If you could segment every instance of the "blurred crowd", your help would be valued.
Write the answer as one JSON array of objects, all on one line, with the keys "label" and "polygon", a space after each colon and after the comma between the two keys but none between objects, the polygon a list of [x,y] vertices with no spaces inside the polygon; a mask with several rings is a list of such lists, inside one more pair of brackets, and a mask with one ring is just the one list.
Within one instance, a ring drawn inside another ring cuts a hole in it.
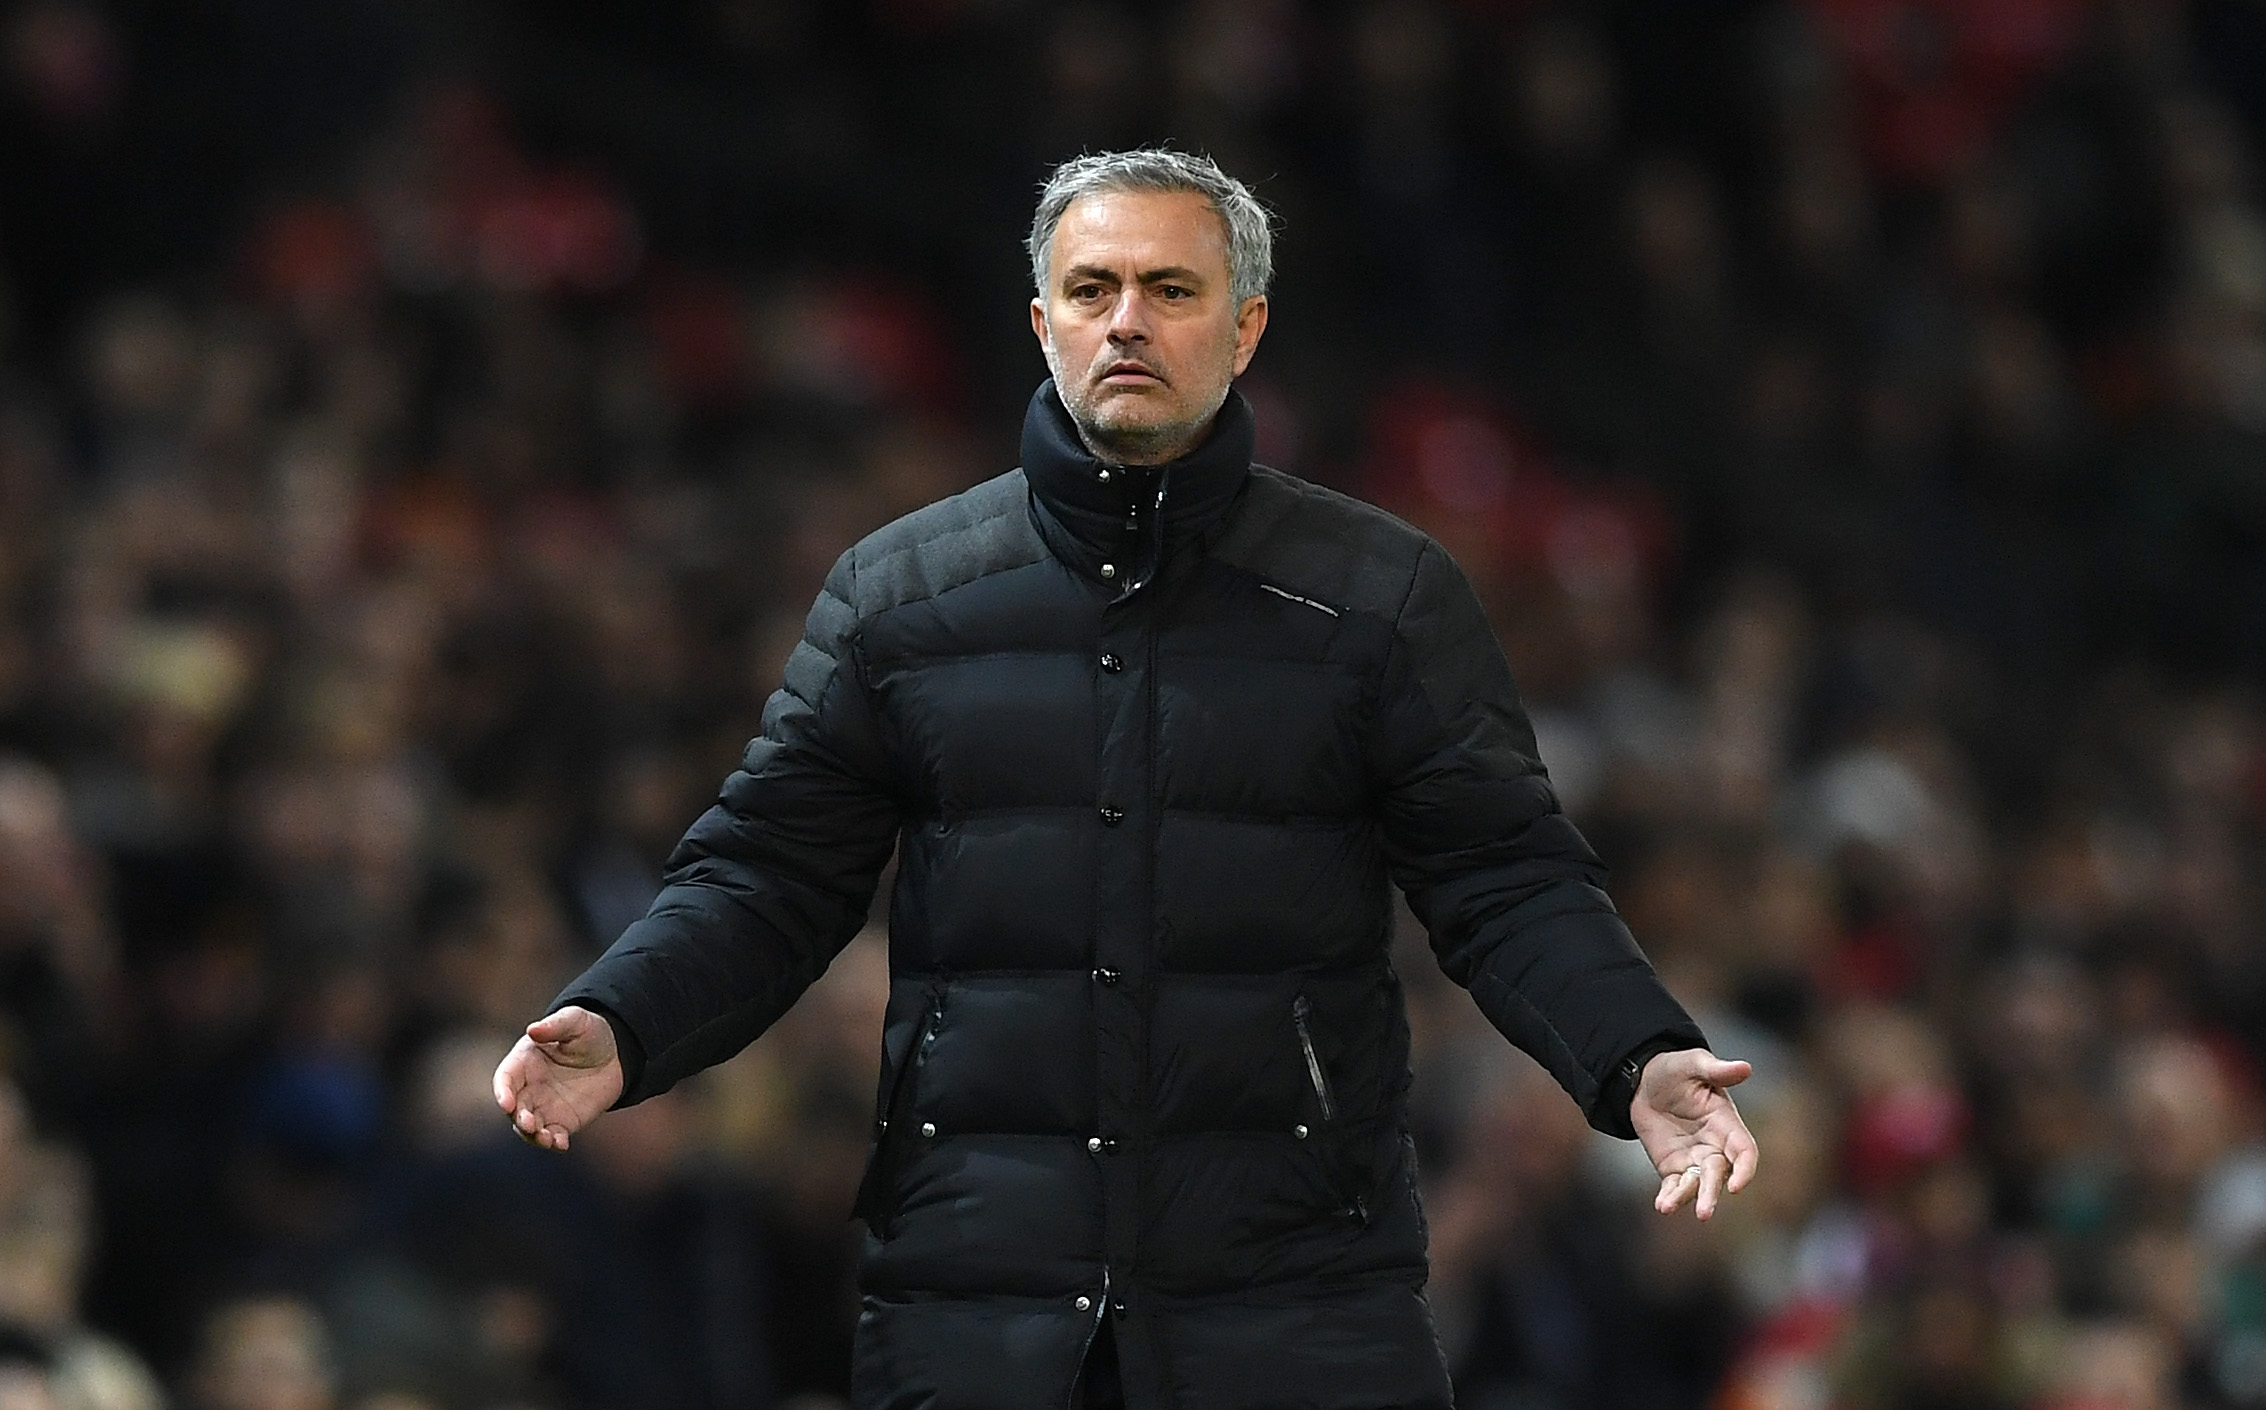
[{"label": "blurred crowd", "polygon": [[[1065,154],[1163,138],[1215,154],[1284,216],[1274,328],[1250,378],[1264,460],[1383,502],[1446,541],[1495,614],[1565,804],[1615,867],[1622,909],[1720,1052],[1756,1063],[1740,1099],[1764,1151],[1761,1179],[1709,1226],[1649,1215],[1650,1171],[1500,1041],[1403,926],[1437,1311],[1466,1410],[2190,1410],[2266,1406],[2266,699],[2266,12],[2250,0],[1766,0],[1701,7],[1495,0],[1194,0],[1161,8],[968,0],[605,6],[404,8],[376,82],[331,85],[357,113],[249,180],[157,264],[104,253],[169,248],[127,203],[125,135],[211,118],[162,73],[166,7],[18,0],[0,20],[0,768],[0,1410],[814,1410],[843,1403],[886,954],[880,915],[798,1009],[738,1061],[594,1127],[561,1159],[512,1140],[487,1085],[509,1040],[654,894],[660,861],[751,735],[825,567],[860,532],[1012,465],[1017,408],[1037,379],[1015,243],[1038,177]],[[224,11],[303,39],[279,8]],[[280,112],[331,111],[312,83]]]}]

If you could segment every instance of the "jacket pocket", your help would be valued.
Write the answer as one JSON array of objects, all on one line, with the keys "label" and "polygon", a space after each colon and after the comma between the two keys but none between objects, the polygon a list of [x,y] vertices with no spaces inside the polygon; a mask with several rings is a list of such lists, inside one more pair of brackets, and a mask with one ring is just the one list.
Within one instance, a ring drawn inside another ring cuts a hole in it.
[{"label": "jacket pocket", "polygon": [[1340,1106],[1326,1066],[1314,1039],[1313,1005],[1305,993],[1294,997],[1291,1011],[1294,1030],[1319,1121],[1318,1129],[1299,1122],[1293,1133],[1302,1141],[1315,1141],[1331,1187],[1340,1203],[1338,1212],[1366,1224],[1369,1218],[1368,1182],[1360,1174],[1358,1122],[1340,1122]]},{"label": "jacket pocket", "polygon": [[1314,1044],[1310,1022],[1312,1007],[1307,995],[1301,994],[1294,999],[1292,1007],[1293,1022],[1306,1070],[1322,1121],[1328,1124],[1336,1120],[1336,1108],[1327,1073]]},{"label": "jacket pocket", "polygon": [[852,1217],[864,1219],[877,1237],[887,1240],[897,1180],[909,1148],[906,1128],[912,1117],[910,1098],[916,1070],[923,1065],[943,1015],[944,990],[940,982],[929,989],[923,1011],[903,1052],[891,1056],[886,1093],[877,1110],[873,1144],[851,1211]]}]

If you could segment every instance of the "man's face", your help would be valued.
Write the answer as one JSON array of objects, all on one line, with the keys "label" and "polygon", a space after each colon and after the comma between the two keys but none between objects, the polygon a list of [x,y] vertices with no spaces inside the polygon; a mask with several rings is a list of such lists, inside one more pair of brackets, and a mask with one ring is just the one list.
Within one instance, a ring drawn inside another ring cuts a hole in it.
[{"label": "man's face", "polygon": [[1268,319],[1264,296],[1233,303],[1224,223],[1206,200],[1196,193],[1131,191],[1082,196],[1067,208],[1053,238],[1046,294],[1031,303],[1032,323],[1063,401],[1090,448],[1106,458],[1129,464],[1163,464],[1201,441],[1234,378],[1248,366]]}]

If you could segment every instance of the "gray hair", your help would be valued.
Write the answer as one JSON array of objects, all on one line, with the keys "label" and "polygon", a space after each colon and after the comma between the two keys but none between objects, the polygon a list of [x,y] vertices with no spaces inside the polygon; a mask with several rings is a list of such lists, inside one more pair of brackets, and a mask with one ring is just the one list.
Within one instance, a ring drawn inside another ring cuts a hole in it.
[{"label": "gray hair", "polygon": [[1188,192],[1202,196],[1220,217],[1226,230],[1231,295],[1238,309],[1246,299],[1266,293],[1272,275],[1272,223],[1270,214],[1242,182],[1231,176],[1210,159],[1165,148],[1146,148],[1127,151],[1083,155],[1060,164],[1043,184],[1027,243],[1034,285],[1042,300],[1046,296],[1052,241],[1068,206],[1084,196],[1123,191]]}]

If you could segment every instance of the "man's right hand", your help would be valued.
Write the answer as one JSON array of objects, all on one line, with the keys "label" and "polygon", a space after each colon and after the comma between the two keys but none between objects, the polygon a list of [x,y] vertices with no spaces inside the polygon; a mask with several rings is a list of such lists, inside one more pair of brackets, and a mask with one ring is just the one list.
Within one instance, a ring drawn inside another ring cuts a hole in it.
[{"label": "man's right hand", "polygon": [[494,1078],[494,1095],[519,1135],[532,1144],[559,1151],[567,1150],[570,1136],[612,1105],[623,1092],[624,1076],[611,1027],[603,1017],[584,1008],[568,1005],[530,1025],[498,1068]]}]

